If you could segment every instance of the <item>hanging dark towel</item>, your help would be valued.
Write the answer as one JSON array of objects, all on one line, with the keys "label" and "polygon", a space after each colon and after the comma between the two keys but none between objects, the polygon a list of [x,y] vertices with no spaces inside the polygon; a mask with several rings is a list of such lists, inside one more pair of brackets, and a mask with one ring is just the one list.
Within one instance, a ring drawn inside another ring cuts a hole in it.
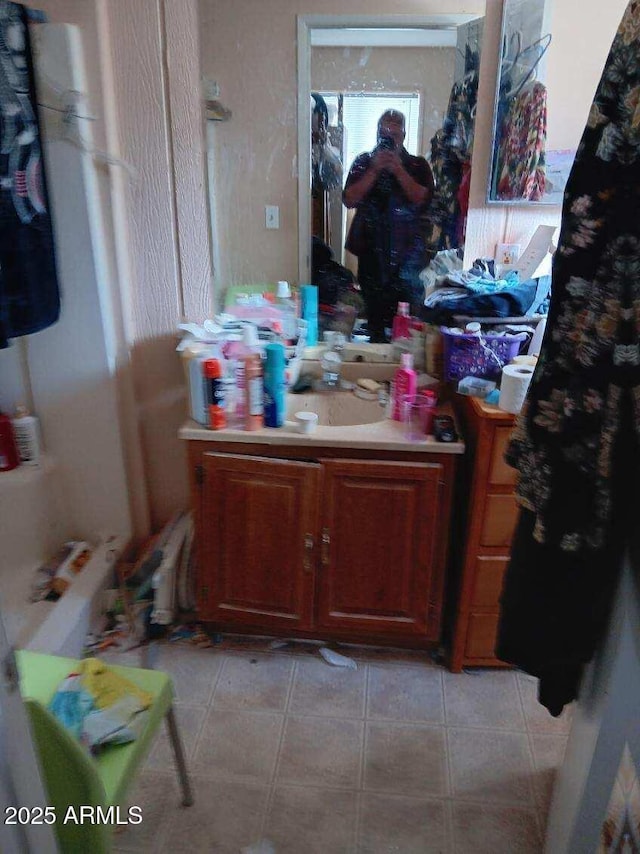
[{"label": "hanging dark towel", "polygon": [[53,324],[59,318],[60,302],[52,232],[41,147],[27,11],[23,5],[0,0],[0,348],[8,346],[8,339],[37,332]]},{"label": "hanging dark towel", "polygon": [[591,659],[603,635],[626,544],[636,527],[639,502],[640,360],[640,2],[633,0],[628,6],[605,66],[565,192],[560,239],[553,266],[551,303],[540,358],[507,453],[507,460],[519,470],[517,496],[522,509],[503,590],[497,656],[540,677],[540,699],[554,715],[575,696],[583,665]]}]

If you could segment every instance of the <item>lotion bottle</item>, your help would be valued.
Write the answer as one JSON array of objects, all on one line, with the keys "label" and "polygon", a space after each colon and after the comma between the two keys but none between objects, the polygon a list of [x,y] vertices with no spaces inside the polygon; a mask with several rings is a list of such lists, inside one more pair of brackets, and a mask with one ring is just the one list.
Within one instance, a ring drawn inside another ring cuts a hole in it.
[{"label": "lotion bottle", "polygon": [[246,396],[244,429],[248,431],[260,430],[264,425],[263,373],[260,355],[254,353],[244,357]]},{"label": "lotion bottle", "polygon": [[247,324],[243,330],[243,342],[237,342],[235,347],[229,351],[228,358],[235,362],[236,402],[234,420],[239,429],[245,428],[246,424],[247,400],[246,369],[246,357],[255,354],[259,357],[261,352],[257,327],[253,324]]},{"label": "lotion bottle", "polygon": [[25,406],[19,405],[16,409],[16,413],[12,421],[16,443],[19,451],[21,461],[23,464],[35,466],[39,465],[41,454],[41,445],[39,423],[38,419],[34,416],[29,414]]},{"label": "lotion bottle", "polygon": [[413,367],[413,356],[409,353],[402,353],[401,358],[401,367],[397,369],[394,378],[394,390],[393,419],[397,421],[402,421],[402,402],[407,396],[411,396],[415,397],[417,390],[417,375]]}]

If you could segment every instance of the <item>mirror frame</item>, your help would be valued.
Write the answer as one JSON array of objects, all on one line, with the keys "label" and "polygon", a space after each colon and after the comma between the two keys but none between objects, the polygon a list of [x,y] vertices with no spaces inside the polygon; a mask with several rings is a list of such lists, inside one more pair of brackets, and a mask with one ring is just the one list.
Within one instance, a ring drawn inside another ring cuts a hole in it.
[{"label": "mirror frame", "polygon": [[[436,14],[420,16],[390,15],[297,15],[297,107],[298,135],[297,158],[298,170],[298,269],[299,283],[306,283],[311,281],[310,249],[311,243],[310,185],[311,177],[311,154],[310,149],[311,127],[311,114],[309,104],[311,88],[311,31],[317,29],[356,29],[375,28],[450,29],[477,19],[479,14],[460,13],[456,14]],[[308,93],[306,97],[301,94]]]}]

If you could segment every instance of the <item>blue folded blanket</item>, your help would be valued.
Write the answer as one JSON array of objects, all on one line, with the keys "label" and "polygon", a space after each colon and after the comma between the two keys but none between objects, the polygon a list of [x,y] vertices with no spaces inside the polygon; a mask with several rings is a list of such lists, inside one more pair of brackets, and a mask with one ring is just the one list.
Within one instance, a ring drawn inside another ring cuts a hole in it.
[{"label": "blue folded blanket", "polygon": [[472,317],[519,317],[527,315],[535,298],[537,288],[536,283],[532,281],[511,288],[507,288],[491,293],[481,293],[475,294],[464,292],[459,296],[454,296],[449,293],[443,298],[423,307],[421,314],[421,319],[429,323],[441,325],[449,325],[453,320],[455,315],[460,315]]}]

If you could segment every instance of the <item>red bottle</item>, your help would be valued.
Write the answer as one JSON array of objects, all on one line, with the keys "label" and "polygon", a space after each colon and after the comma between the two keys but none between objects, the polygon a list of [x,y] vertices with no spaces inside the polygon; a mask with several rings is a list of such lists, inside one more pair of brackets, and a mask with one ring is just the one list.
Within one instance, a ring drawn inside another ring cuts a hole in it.
[{"label": "red bottle", "polygon": [[397,312],[393,319],[392,330],[392,340],[404,338],[410,338],[411,318],[409,312],[409,304],[405,302],[399,302],[397,306]]},{"label": "red bottle", "polygon": [[14,432],[13,426],[11,420],[7,415],[0,413],[0,472],[12,470],[20,464],[20,458]]}]

